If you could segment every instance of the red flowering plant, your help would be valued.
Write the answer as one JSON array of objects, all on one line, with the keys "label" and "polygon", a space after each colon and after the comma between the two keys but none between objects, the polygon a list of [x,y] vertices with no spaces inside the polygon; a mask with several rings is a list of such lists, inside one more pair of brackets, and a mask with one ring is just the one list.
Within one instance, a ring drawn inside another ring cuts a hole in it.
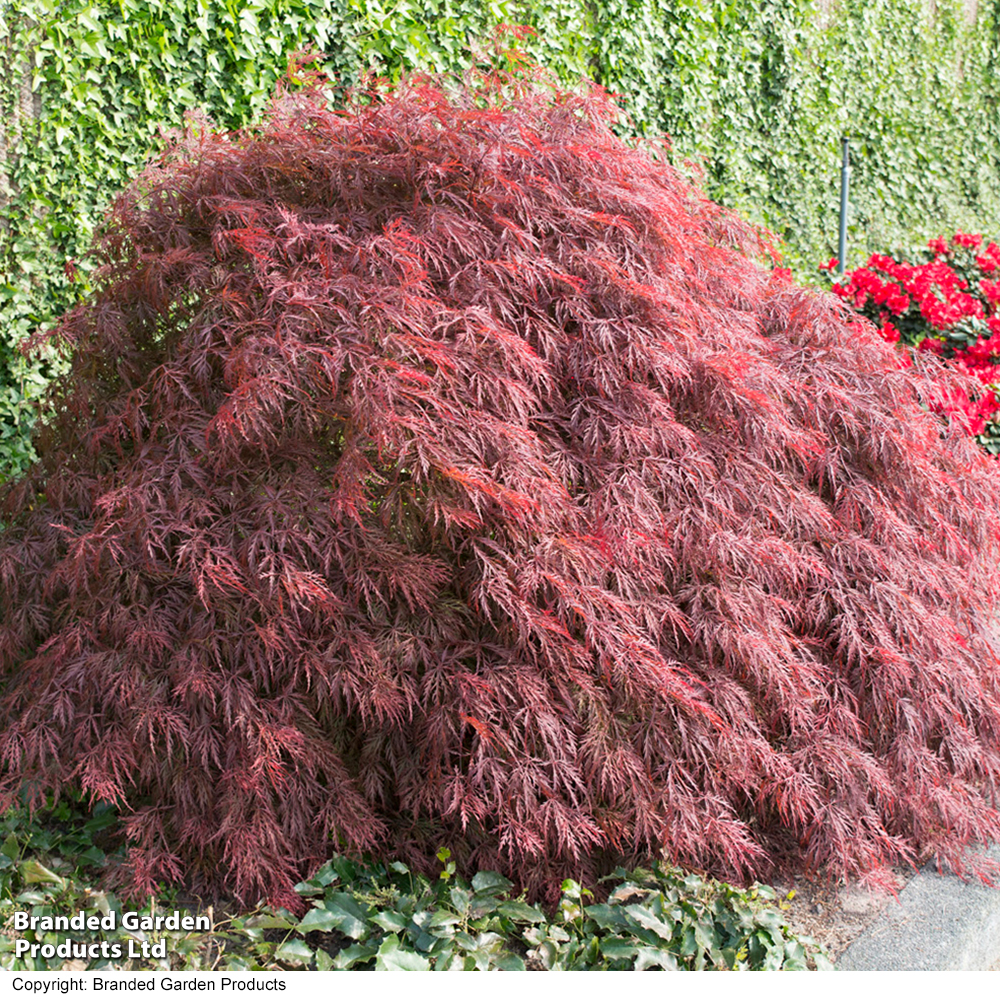
[{"label": "red flowering plant", "polygon": [[[832,290],[876,324],[882,336],[889,342],[899,342],[920,351],[931,351],[978,379],[983,389],[971,394],[948,392],[935,407],[945,414],[959,416],[979,443],[992,455],[1000,454],[1000,304],[1000,246],[991,241],[984,248],[982,235],[958,232],[949,243],[942,236],[929,241],[925,262],[916,265],[874,253],[865,266],[846,273],[843,280],[832,285]],[[834,259],[819,268],[832,273],[838,262]]]}]

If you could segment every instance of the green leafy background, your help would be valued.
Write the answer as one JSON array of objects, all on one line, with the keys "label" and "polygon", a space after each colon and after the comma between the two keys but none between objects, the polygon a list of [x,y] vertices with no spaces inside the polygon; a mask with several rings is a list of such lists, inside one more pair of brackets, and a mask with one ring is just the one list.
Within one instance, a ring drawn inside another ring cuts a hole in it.
[{"label": "green leafy background", "polygon": [[[836,249],[840,135],[852,136],[851,248],[854,261],[873,249],[906,252],[932,235],[963,228],[995,232],[1000,205],[997,49],[1000,0],[626,0],[547,0],[539,4],[497,0],[226,0],[0,0],[0,395],[0,479],[29,462],[32,406],[56,361],[25,363],[15,345],[32,330],[46,326],[88,289],[86,250],[103,209],[189,109],[203,108],[220,127],[236,128],[260,112],[292,51],[309,48],[323,52],[325,69],[349,86],[371,68],[394,78],[409,68],[460,70],[499,23],[530,24],[538,33],[524,45],[536,59],[574,87],[584,75],[620,95],[636,133],[672,135],[675,163],[690,162],[711,196],[775,231],[784,241],[787,262],[803,277]],[[80,257],[78,277],[71,282],[63,265]]]}]

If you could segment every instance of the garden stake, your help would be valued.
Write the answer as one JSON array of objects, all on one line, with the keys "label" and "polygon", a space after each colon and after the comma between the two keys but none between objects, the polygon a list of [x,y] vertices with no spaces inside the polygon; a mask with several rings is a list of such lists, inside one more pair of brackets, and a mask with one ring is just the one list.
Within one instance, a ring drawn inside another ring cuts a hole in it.
[{"label": "garden stake", "polygon": [[849,176],[850,167],[849,162],[849,139],[845,135],[842,139],[842,153],[841,186],[839,232],[838,261],[838,273],[843,276],[846,263],[847,220],[848,204]]}]

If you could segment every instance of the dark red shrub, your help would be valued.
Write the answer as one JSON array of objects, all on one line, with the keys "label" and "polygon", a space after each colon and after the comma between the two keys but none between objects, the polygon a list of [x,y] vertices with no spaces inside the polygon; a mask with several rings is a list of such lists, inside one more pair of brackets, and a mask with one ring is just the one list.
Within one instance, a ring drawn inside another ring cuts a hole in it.
[{"label": "dark red shrub", "polygon": [[6,493],[0,542],[3,788],[37,798],[71,786],[124,807],[136,888],[167,878],[287,901],[289,886],[335,842],[355,852],[374,848],[424,866],[447,844],[464,866],[503,869],[531,885],[655,853],[732,877],[764,874],[773,863],[858,873],[927,851],[960,857],[963,844],[1000,834],[992,797],[1000,771],[1000,666],[985,634],[994,592],[1000,481],[980,451],[921,407],[933,387],[922,367],[904,369],[874,331],[856,336],[835,299],[817,297],[758,267],[756,235],[610,130],[613,108],[599,95],[581,98],[486,80],[448,97],[425,80],[332,114],[313,96],[283,97],[259,130],[226,137],[195,127],[116,204],[100,249],[106,263],[98,292],[65,320],[59,335],[75,346],[72,372],[56,387],[37,469]]}]

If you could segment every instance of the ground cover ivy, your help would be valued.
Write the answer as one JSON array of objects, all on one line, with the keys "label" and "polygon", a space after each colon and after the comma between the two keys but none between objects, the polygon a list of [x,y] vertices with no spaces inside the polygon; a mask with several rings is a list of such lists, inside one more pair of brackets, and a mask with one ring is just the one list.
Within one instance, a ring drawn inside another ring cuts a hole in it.
[{"label": "ground cover ivy", "polygon": [[[133,903],[94,883],[97,868],[106,864],[117,819],[114,808],[101,803],[91,813],[82,804],[65,801],[33,818],[15,810],[0,820],[0,969],[34,971],[123,969],[164,971],[314,969],[432,970],[823,969],[832,967],[825,950],[808,937],[792,933],[775,890],[759,884],[743,889],[660,864],[633,871],[617,870],[605,883],[589,888],[567,879],[556,907],[530,906],[509,881],[495,872],[479,872],[468,882],[459,877],[446,847],[437,854],[440,865],[433,878],[413,872],[400,862],[360,861],[336,855],[297,887],[304,913],[265,908],[227,913],[223,904],[207,908],[168,892]],[[167,941],[167,958],[69,959],[57,955],[15,956],[18,938],[55,947],[68,936],[61,932],[14,931],[13,913],[20,911],[37,916],[121,914],[128,910],[145,917],[174,911],[209,913],[212,931],[129,932],[124,930],[69,935],[77,942],[118,944],[127,956],[129,941]]]}]

